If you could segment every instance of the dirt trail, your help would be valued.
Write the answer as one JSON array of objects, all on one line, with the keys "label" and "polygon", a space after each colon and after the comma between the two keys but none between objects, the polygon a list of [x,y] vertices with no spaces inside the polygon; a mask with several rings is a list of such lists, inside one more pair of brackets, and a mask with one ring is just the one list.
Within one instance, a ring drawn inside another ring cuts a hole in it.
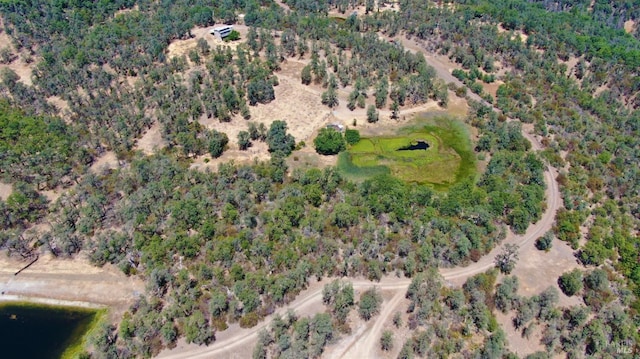
[{"label": "dirt trail", "polygon": [[[15,271],[21,267],[21,262],[8,258],[0,258],[0,299],[31,298],[35,297],[46,298],[62,303],[71,301],[101,304],[124,309],[144,287],[142,281],[134,278],[127,278],[114,267],[96,268],[81,259],[70,261],[48,258],[43,258],[19,276],[14,276]],[[383,291],[396,291],[389,301],[383,303],[382,312],[367,324],[367,328],[340,344],[340,348],[347,348],[342,353],[334,353],[336,357],[352,358],[357,357],[368,358],[375,355],[381,331],[391,314],[395,312],[402,303],[410,279],[387,276],[379,282],[349,278],[355,289],[361,290],[376,286]],[[160,358],[228,358],[249,356],[261,329],[270,325],[274,315],[270,315],[255,327],[244,329],[235,324],[223,332],[217,334],[217,340],[210,346],[186,345],[182,340],[175,349],[161,352]],[[517,236],[510,232],[503,243],[515,243],[520,245],[520,257],[526,260],[527,254],[536,250],[531,242],[552,228],[556,211],[561,207],[561,199],[556,178],[557,174],[555,168],[549,167],[545,173],[547,207],[540,221],[530,226],[524,235]],[[320,282],[313,283],[286,307],[276,310],[277,314],[284,315],[289,308],[306,315],[324,311],[321,299],[323,285],[335,278],[328,278]],[[441,269],[444,279],[452,284],[460,284],[469,277],[492,267],[494,258],[501,248],[496,248],[477,262],[462,268]],[[451,74],[445,60],[433,55],[425,54],[427,61],[444,81],[462,85]],[[532,135],[523,130],[523,135],[531,141],[534,151],[541,148],[540,142]],[[403,39],[403,45],[411,51],[424,51],[418,44]],[[470,93],[469,98],[488,104],[477,95]]]},{"label": "dirt trail", "polygon": [[[340,348],[348,348],[345,352],[327,355],[331,357],[352,358],[372,358],[384,325],[389,315],[397,310],[411,280],[405,278],[401,279],[387,276],[378,283],[366,280],[351,280],[355,289],[368,288],[375,285],[382,290],[398,290],[388,303],[383,304],[383,311],[379,317],[374,318],[375,322],[361,334],[345,338],[346,342],[340,344]],[[235,326],[222,333],[211,346],[203,347],[192,345],[181,345],[169,351],[165,351],[160,354],[160,358],[186,358],[237,357],[241,345],[254,344],[260,330],[267,327],[273,318],[272,314],[254,328],[244,329]],[[546,209],[539,221],[528,228],[524,235],[515,235],[510,230],[502,244],[511,243],[519,245],[520,258],[526,258],[528,253],[536,250],[532,242],[552,228],[556,213],[562,204],[561,197],[556,179],[557,173],[555,168],[548,165],[545,174],[546,192]],[[476,262],[466,267],[449,268],[440,270],[445,280],[451,284],[461,285],[469,277],[494,267],[494,258],[503,249],[500,245]],[[317,312],[323,311],[324,307],[321,302],[322,287],[317,287],[302,292],[290,305],[277,311],[281,315],[289,309],[307,312],[311,306]],[[435,69],[438,76],[446,81],[461,86],[461,82],[452,76],[444,60],[425,53],[426,60]],[[533,150],[539,150],[543,147],[536,137],[523,129],[522,134],[531,142]],[[403,38],[403,45],[412,52],[425,51],[416,43]],[[470,93],[469,97],[488,106],[494,107],[475,94]]]},{"label": "dirt trail", "polygon": [[[390,314],[395,312],[410,283],[410,279],[387,276],[378,282],[361,279],[344,279],[352,281],[354,289],[365,289],[376,286],[382,290],[396,290],[397,294],[384,307],[380,316],[374,318],[375,322],[363,335],[348,338],[351,342],[341,343],[341,347],[348,347],[347,351],[342,355],[336,356],[346,358],[366,358],[371,356],[381,334],[384,322]],[[260,330],[267,327],[273,318],[272,314],[255,327],[247,329],[240,328],[236,325],[231,327],[219,335],[217,339],[211,346],[205,347],[182,344],[171,350],[162,352],[159,357],[164,358],[203,358],[220,357],[231,358],[236,356],[241,346],[254,345]],[[545,173],[547,208],[540,221],[530,226],[524,235],[515,235],[510,232],[503,243],[514,243],[520,246],[520,258],[526,258],[528,252],[537,251],[531,242],[541,236],[552,227],[556,211],[560,208],[561,204],[558,186],[555,180],[556,170],[549,166]],[[441,269],[441,273],[446,281],[452,284],[462,284],[467,278],[484,271],[494,266],[494,257],[501,251],[501,247],[497,247],[477,262],[466,267],[458,268]],[[325,309],[321,302],[322,286],[315,286],[300,293],[297,299],[285,308],[280,308],[276,313],[283,315],[289,309],[308,312],[311,307],[313,312],[321,312]],[[334,278],[329,278],[324,281],[328,282]],[[357,341],[357,345],[352,344]]]},{"label": "dirt trail", "polygon": [[382,304],[382,312],[377,316],[372,318],[371,322],[367,323],[367,331],[362,334],[352,338],[352,340],[341,343],[341,349],[346,346],[346,350],[342,350],[332,353],[328,352],[322,357],[331,358],[373,358],[378,347],[379,339],[384,328],[384,324],[388,322],[393,314],[400,305],[405,297],[405,290],[396,290],[395,294],[389,301]]}]

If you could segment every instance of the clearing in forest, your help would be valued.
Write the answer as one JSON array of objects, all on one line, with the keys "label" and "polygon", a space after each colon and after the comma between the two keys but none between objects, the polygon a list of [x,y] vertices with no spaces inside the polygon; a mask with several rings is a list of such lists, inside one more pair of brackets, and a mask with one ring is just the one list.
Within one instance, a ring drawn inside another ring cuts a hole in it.
[{"label": "clearing in forest", "polygon": [[375,137],[363,138],[340,155],[338,161],[338,168],[345,177],[355,181],[361,181],[379,174],[389,173],[405,181],[431,185],[438,189],[445,189],[464,178],[474,175],[476,171],[475,158],[472,150],[468,132],[464,125],[458,121],[447,117],[439,117],[428,120],[422,120],[419,125],[403,128],[396,135]]}]

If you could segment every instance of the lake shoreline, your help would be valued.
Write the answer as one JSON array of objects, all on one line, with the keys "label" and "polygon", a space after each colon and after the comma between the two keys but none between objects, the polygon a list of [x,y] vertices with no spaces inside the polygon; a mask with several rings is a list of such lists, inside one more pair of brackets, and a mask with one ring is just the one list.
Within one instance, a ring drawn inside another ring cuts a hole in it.
[{"label": "lake shoreline", "polygon": [[13,303],[24,304],[39,304],[49,306],[72,307],[88,309],[105,309],[110,307],[108,305],[82,301],[66,300],[44,297],[39,297],[19,295],[9,294],[0,294],[0,304]]}]

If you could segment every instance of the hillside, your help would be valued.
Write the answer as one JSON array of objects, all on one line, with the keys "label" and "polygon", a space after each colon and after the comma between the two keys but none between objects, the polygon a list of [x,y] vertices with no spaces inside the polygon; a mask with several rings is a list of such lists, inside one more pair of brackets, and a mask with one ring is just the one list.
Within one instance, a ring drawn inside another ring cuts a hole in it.
[{"label": "hillside", "polygon": [[[637,22],[640,6],[633,1],[417,1],[182,1],[162,2],[126,0],[107,2],[1,2],[0,49],[0,247],[10,258],[3,261],[3,294],[95,303],[114,307],[110,320],[95,331],[84,353],[92,358],[167,357],[384,357],[534,358],[604,356],[638,353],[640,296],[640,182],[638,142],[640,126],[640,45]],[[233,23],[235,33],[223,41],[211,35],[210,28]],[[39,260],[25,275],[11,276],[13,266]],[[422,142],[424,153],[400,153]],[[61,267],[89,272],[67,277]],[[50,267],[52,283],[43,285]],[[317,149],[320,142],[332,150]]]}]

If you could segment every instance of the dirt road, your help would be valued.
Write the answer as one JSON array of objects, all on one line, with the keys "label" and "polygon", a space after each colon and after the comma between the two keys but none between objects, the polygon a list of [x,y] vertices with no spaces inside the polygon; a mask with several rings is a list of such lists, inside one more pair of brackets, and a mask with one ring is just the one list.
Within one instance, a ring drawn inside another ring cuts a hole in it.
[{"label": "dirt road", "polygon": [[[388,276],[378,283],[365,280],[351,280],[355,290],[365,289],[375,286],[383,290],[396,290],[397,292],[389,301],[383,303],[381,314],[368,323],[366,329],[345,339],[333,352],[325,353],[326,358],[370,358],[375,357],[379,339],[385,323],[390,315],[397,310],[411,280],[404,278],[395,278]],[[249,354],[247,345],[253,346],[261,329],[268,327],[274,315],[267,318],[254,328],[244,329],[234,326],[223,332],[211,346],[203,347],[181,343],[175,348],[161,353],[160,358],[209,358],[216,357],[233,358]],[[545,175],[547,207],[541,218],[537,223],[530,226],[524,235],[516,235],[509,231],[503,244],[512,243],[520,246],[520,258],[526,257],[528,252],[536,250],[531,242],[541,236],[552,228],[556,212],[562,205],[561,197],[556,179],[557,173],[555,168],[548,166]],[[441,273],[446,281],[459,286],[468,278],[494,266],[494,258],[503,248],[497,247],[477,262],[465,267],[441,269]],[[288,306],[277,311],[282,316],[288,309],[306,313],[320,312],[324,310],[321,300],[322,287],[315,286],[304,291]],[[435,69],[438,76],[447,82],[453,82],[460,87],[462,83],[450,74],[451,64],[445,64],[445,59],[425,53],[426,60]],[[523,130],[523,136],[531,142],[533,150],[540,150],[542,146],[535,136]],[[417,43],[403,38],[403,45],[413,52],[424,51]],[[469,93],[470,98],[483,103],[488,106],[492,106],[475,94]]]},{"label": "dirt road", "polygon": [[[381,314],[367,324],[368,328],[360,335],[350,337],[351,342],[341,343],[340,348],[347,348],[344,352],[327,354],[327,357],[346,358],[368,358],[373,357],[385,322],[391,314],[395,312],[410,283],[410,279],[387,276],[379,282],[374,282],[362,279],[344,279],[352,281],[354,289],[363,290],[375,286],[383,290],[396,290],[397,294],[388,302],[383,303]],[[247,329],[234,325],[219,335],[217,339],[211,346],[205,347],[181,343],[174,349],[162,352],[159,357],[164,358],[227,358],[242,357],[239,351],[255,345],[259,331],[268,326],[273,318],[272,314],[255,327]],[[513,243],[520,246],[520,257],[526,257],[528,252],[536,250],[531,242],[541,236],[552,227],[556,213],[561,205],[560,195],[557,183],[555,179],[557,175],[555,168],[549,167],[545,173],[547,207],[540,221],[530,226],[524,235],[515,235],[510,231],[502,244]],[[458,285],[473,275],[483,272],[492,267],[495,256],[501,251],[501,247],[497,247],[477,262],[466,267],[446,269],[440,271],[446,281]],[[289,308],[297,312],[312,313],[322,312],[324,308],[321,301],[322,293],[322,286],[316,285],[302,292],[295,301],[285,308],[280,308],[276,313],[283,316]],[[336,278],[329,278],[324,282],[328,282]]]},{"label": "dirt road", "polygon": [[[81,260],[66,261],[43,258],[19,276],[13,276],[22,263],[3,257],[0,261],[0,299],[31,298],[49,298],[62,304],[71,302],[94,303],[108,306],[125,307],[144,287],[142,282],[133,278],[127,278],[114,267],[96,268]],[[380,336],[385,324],[393,313],[400,307],[410,280],[388,276],[377,282],[361,279],[349,279],[356,290],[364,290],[374,286],[386,291],[396,292],[382,304],[381,313],[368,323],[365,328],[357,331],[357,335],[350,336],[331,352],[326,353],[326,357],[345,358],[370,358],[376,356]],[[273,314],[253,328],[244,329],[235,324],[223,332],[217,334],[216,342],[209,346],[186,345],[182,340],[174,349],[162,352],[160,358],[244,358],[249,356],[261,329],[270,325]],[[514,243],[520,245],[520,257],[524,258],[535,249],[530,243],[552,227],[556,212],[561,205],[561,199],[556,179],[557,174],[555,168],[549,167],[545,173],[547,207],[540,221],[530,226],[525,234],[520,236],[509,233],[503,243]],[[306,315],[324,311],[321,299],[323,285],[336,278],[328,278],[321,282],[313,283],[289,305],[275,312],[283,316],[289,308]],[[441,269],[444,279],[452,284],[459,285],[472,275],[485,271],[493,266],[493,259],[501,248],[497,248],[468,267]],[[425,54],[428,62],[445,81],[462,85],[451,74],[443,59]],[[540,142],[532,135],[523,130],[523,135],[531,141],[533,149],[541,149]],[[405,46],[413,51],[423,51],[419,46],[406,43]],[[482,101],[477,95],[469,94],[470,98]]]}]

